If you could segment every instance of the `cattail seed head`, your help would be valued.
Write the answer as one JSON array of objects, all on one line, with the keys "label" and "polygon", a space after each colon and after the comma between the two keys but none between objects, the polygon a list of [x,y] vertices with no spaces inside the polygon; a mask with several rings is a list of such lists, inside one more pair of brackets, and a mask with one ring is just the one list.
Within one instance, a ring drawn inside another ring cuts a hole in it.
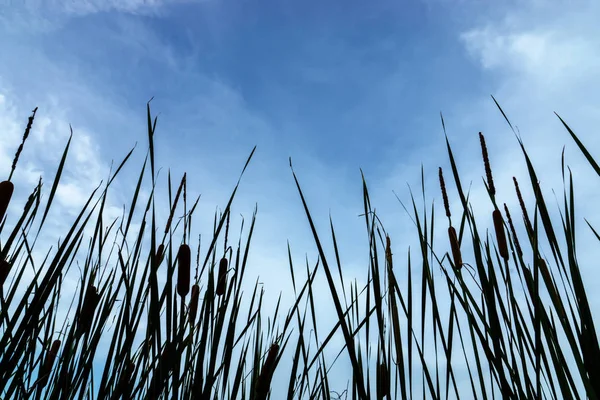
[{"label": "cattail seed head", "polygon": [[216,289],[215,293],[220,296],[224,295],[225,294],[226,284],[226,279],[228,262],[227,258],[223,257],[220,261],[219,265],[217,285],[216,284]]},{"label": "cattail seed head", "polygon": [[493,213],[493,220],[499,252],[502,258],[508,261],[509,257],[508,248],[505,234],[504,229],[504,224],[503,219],[501,213],[498,209],[495,209]]},{"label": "cattail seed head", "polygon": [[11,269],[11,264],[6,260],[1,258],[0,263],[0,286],[3,286],[4,283],[9,274]]},{"label": "cattail seed head", "polygon": [[156,267],[158,267],[162,262],[164,255],[164,245],[162,244],[160,244],[157,249],[156,252]]},{"label": "cattail seed head", "polygon": [[451,216],[448,197],[447,194],[445,183],[443,176],[442,168],[440,166],[439,171],[439,176],[440,186],[442,194],[444,206],[446,214],[446,215],[449,219]]},{"label": "cattail seed head", "polygon": [[533,234],[533,229],[527,211],[516,177],[513,177],[513,180],[515,187],[516,192],[521,209],[525,223],[528,234]]},{"label": "cattail seed head", "polygon": [[55,361],[57,355],[60,348],[61,342],[60,340],[56,340],[52,343],[51,347],[47,353],[46,358],[42,366],[39,374],[41,378],[40,379],[39,384],[41,388],[45,387],[48,381],[49,375],[51,371]]},{"label": "cattail seed head", "polygon": [[482,152],[488,187],[490,192],[492,196],[496,193],[491,170],[488,153],[484,137],[482,133],[479,133],[481,148],[482,148]]},{"label": "cattail seed head", "polygon": [[275,342],[271,347],[265,361],[256,385],[256,400],[263,400],[267,397],[270,387],[272,376],[274,372],[275,367],[275,363],[278,355],[279,349],[279,345]]},{"label": "cattail seed head", "polygon": [[9,181],[2,181],[0,184],[0,224],[4,218],[10,202],[14,189],[14,184]]},{"label": "cattail seed head", "polygon": [[178,272],[177,291],[180,296],[184,297],[188,294],[189,290],[190,280],[190,272],[191,254],[190,247],[186,244],[182,244],[179,248],[177,257],[178,261]]},{"label": "cattail seed head", "polygon": [[516,251],[519,257],[522,257],[523,255],[513,222],[508,208],[506,204],[507,203],[504,203],[504,207],[507,218],[511,232],[514,242]]},{"label": "cattail seed head", "polygon": [[450,226],[448,229],[448,234],[455,268],[461,268],[463,263],[462,260],[461,252],[457,234],[454,227]]},{"label": "cattail seed head", "polygon": [[98,304],[100,297],[95,286],[90,285],[86,293],[79,318],[79,333],[82,334],[88,330],[91,326],[96,308]]},{"label": "cattail seed head", "polygon": [[195,323],[196,315],[197,315],[197,311],[199,296],[199,285],[195,284],[192,286],[191,293],[191,297],[189,305],[189,320],[192,325]]}]

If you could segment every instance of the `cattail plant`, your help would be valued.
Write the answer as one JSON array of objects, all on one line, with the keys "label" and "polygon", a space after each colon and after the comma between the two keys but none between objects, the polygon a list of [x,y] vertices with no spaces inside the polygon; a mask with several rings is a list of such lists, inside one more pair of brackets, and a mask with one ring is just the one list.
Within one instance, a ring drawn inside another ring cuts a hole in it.
[{"label": "cattail plant", "polygon": [[80,336],[87,332],[91,326],[96,308],[98,304],[100,297],[95,286],[89,285],[84,299],[78,321],[78,336]]},{"label": "cattail plant", "polygon": [[488,189],[493,197],[496,193],[492,175],[490,163],[487,148],[483,134],[479,132],[480,143],[482,151],[482,155],[486,174]]},{"label": "cattail plant", "polygon": [[504,228],[504,224],[502,216],[500,210],[497,209],[493,211],[493,222],[495,230],[496,237],[498,245],[498,249],[501,257],[508,261],[509,257],[508,248]]},{"label": "cattail plant", "polygon": [[164,244],[160,244],[157,249],[156,252],[156,266],[158,267],[162,262],[164,255]]},{"label": "cattail plant", "polygon": [[199,297],[199,285],[195,283],[192,287],[191,292],[191,297],[189,305],[189,320],[192,325],[195,323],[197,312]]},{"label": "cattail plant", "polygon": [[48,381],[48,378],[54,364],[61,344],[61,340],[55,340],[52,344],[50,349],[47,353],[45,360],[40,369],[39,374],[40,378],[38,382],[39,387],[41,388],[45,387]]},{"label": "cattail plant", "polygon": [[510,229],[513,239],[515,246],[516,251],[518,256],[522,258],[523,254],[514,225],[512,220],[511,215],[507,206],[505,202],[504,204],[505,214],[506,214]]},{"label": "cattail plant", "polygon": [[442,169],[440,166],[439,171],[439,179],[443,200],[445,211],[447,217],[449,222],[448,235],[451,247],[452,254],[455,268],[461,268],[463,263],[457,234],[455,229],[451,223],[451,215],[447,193]]},{"label": "cattail plant", "polygon": [[259,376],[256,384],[255,397],[256,400],[265,400],[269,392],[272,378],[274,371],[277,358],[279,350],[279,345],[276,343],[274,343],[269,350],[267,357],[264,363]]},{"label": "cattail plant", "polygon": [[525,224],[527,231],[528,234],[533,234],[533,230],[531,222],[525,205],[519,185],[517,180],[516,177],[513,177],[513,180],[517,196],[522,213]]},{"label": "cattail plant", "polygon": [[220,296],[221,296],[225,294],[226,284],[226,278],[228,262],[227,258],[224,257],[220,260],[218,274],[218,278],[215,293]]},{"label": "cattail plant", "polygon": [[177,291],[180,296],[184,297],[188,294],[189,290],[190,280],[190,274],[191,252],[190,247],[184,243],[179,248],[177,256],[178,264],[178,270]]},{"label": "cattail plant", "polygon": [[3,220],[9,205],[14,189],[14,184],[10,181],[2,181],[0,184],[0,224]]}]

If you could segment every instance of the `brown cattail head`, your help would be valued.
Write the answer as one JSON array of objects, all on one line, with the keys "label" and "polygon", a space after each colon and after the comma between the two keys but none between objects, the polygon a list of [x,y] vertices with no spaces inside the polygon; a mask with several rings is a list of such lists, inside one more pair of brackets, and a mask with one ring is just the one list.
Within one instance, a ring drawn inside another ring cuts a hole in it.
[{"label": "brown cattail head", "polygon": [[195,323],[196,315],[197,315],[197,311],[199,296],[199,285],[195,284],[192,286],[191,293],[191,297],[189,305],[189,320],[192,325]]},{"label": "brown cattail head", "polygon": [[446,215],[449,219],[451,216],[448,197],[447,194],[445,183],[443,176],[442,168],[440,166],[439,171],[439,176],[440,186],[442,194],[444,206],[446,214]]},{"label": "brown cattail head", "polygon": [[461,268],[463,263],[462,260],[461,252],[457,234],[454,227],[450,226],[448,230],[449,239],[455,268]]},{"label": "brown cattail head", "polygon": [[157,249],[156,252],[156,267],[158,267],[162,262],[164,255],[164,245],[162,244],[160,244]]},{"label": "brown cattail head", "polygon": [[79,333],[82,334],[88,330],[91,326],[96,308],[100,297],[95,286],[89,285],[86,295],[83,302],[81,312],[79,316]]},{"label": "brown cattail head", "polygon": [[0,263],[0,286],[4,286],[3,285],[10,272],[12,266],[11,265],[7,260],[1,258]]},{"label": "brown cattail head", "polygon": [[256,385],[256,400],[265,400],[269,392],[272,376],[274,372],[276,360],[278,355],[279,350],[279,346],[276,342],[271,347],[264,363]]},{"label": "brown cattail head", "polygon": [[60,348],[61,342],[60,340],[55,340],[52,344],[50,349],[47,353],[46,358],[40,370],[39,375],[40,377],[39,384],[41,388],[45,387],[48,381],[49,375],[51,371],[55,361],[57,355]]},{"label": "brown cattail head", "polygon": [[188,294],[189,290],[190,280],[190,272],[191,254],[190,247],[186,244],[182,244],[179,248],[177,257],[178,261],[178,272],[177,291],[180,296],[184,297]]},{"label": "brown cattail head", "polygon": [[9,181],[2,181],[0,184],[0,224],[4,218],[14,190],[14,184]]},{"label": "brown cattail head", "polygon": [[516,249],[516,251],[519,257],[522,257],[523,254],[520,245],[516,232],[510,213],[506,204],[507,203],[504,203],[504,207],[507,218]]},{"label": "brown cattail head", "polygon": [[525,222],[526,228],[528,232],[529,235],[533,234],[533,230],[525,205],[516,177],[513,177],[513,181],[515,186],[516,191],[520,206],[523,214],[523,218]]},{"label": "brown cattail head", "polygon": [[488,187],[490,192],[493,196],[496,193],[495,188],[493,181],[490,164],[485,139],[481,131],[479,134],[481,147],[482,148],[482,152]]},{"label": "brown cattail head", "polygon": [[501,213],[498,209],[495,209],[493,213],[493,220],[499,252],[502,258],[508,261],[509,257],[508,248],[505,234],[504,229],[504,224],[503,219]]},{"label": "brown cattail head", "polygon": [[225,294],[226,284],[227,280],[226,279],[228,262],[227,258],[223,257],[220,261],[219,266],[217,283],[215,293],[220,296],[221,296]]}]

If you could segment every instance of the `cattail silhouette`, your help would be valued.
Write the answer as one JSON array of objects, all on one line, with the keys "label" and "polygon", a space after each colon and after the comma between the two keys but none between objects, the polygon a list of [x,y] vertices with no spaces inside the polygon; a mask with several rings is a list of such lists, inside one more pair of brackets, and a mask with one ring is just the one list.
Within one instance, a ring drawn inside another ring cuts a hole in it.
[{"label": "cattail silhouette", "polygon": [[519,257],[522,257],[523,253],[519,242],[513,222],[508,208],[506,204],[507,203],[504,203],[504,207],[507,218],[511,232],[514,242],[516,251]]},{"label": "cattail silhouette", "polygon": [[156,252],[156,267],[158,267],[162,262],[164,255],[164,245],[162,244],[160,244],[157,249]]},{"label": "cattail silhouette", "polygon": [[199,285],[195,284],[192,286],[191,293],[191,297],[189,307],[189,320],[192,325],[194,324],[196,319],[197,311],[199,296]]},{"label": "cattail silhouette", "polygon": [[527,211],[519,186],[518,182],[516,178],[517,177],[513,177],[513,181],[514,183],[517,196],[521,209],[528,234],[533,234],[533,229]]},{"label": "cattail silhouette", "polygon": [[3,220],[9,205],[14,189],[14,184],[10,181],[2,181],[0,184],[0,224]]},{"label": "cattail silhouette", "polygon": [[96,308],[100,297],[95,286],[90,285],[86,293],[79,317],[78,331],[79,335],[81,335],[87,332],[91,326]]},{"label": "cattail silhouette", "polygon": [[501,257],[508,261],[509,258],[508,248],[504,229],[504,225],[502,216],[500,211],[497,209],[493,211],[493,221],[498,245],[498,249]]},{"label": "cattail silhouette", "polygon": [[215,293],[220,296],[224,295],[225,294],[226,284],[226,278],[228,262],[227,258],[223,257],[220,261],[219,265],[217,285],[216,284],[216,289]]},{"label": "cattail silhouette", "polygon": [[444,206],[446,214],[446,215],[450,219],[451,215],[449,204],[445,183],[443,176],[442,168],[440,166],[439,171],[439,176],[440,186],[442,194]]},{"label": "cattail silhouette", "polygon": [[458,238],[456,231],[454,227],[450,226],[448,229],[448,234],[452,252],[454,264],[456,268],[461,268],[463,263],[462,261],[462,257],[459,243]]},{"label": "cattail silhouette", "polygon": [[496,193],[492,175],[490,163],[487,149],[484,136],[481,132],[479,132],[480,142],[482,150],[482,154],[483,158],[487,181],[488,187],[490,192],[492,196]]},{"label": "cattail silhouette", "polygon": [[182,244],[179,249],[177,257],[178,261],[178,270],[177,291],[180,296],[184,297],[188,294],[189,290],[190,280],[190,272],[191,254],[190,247],[186,244]]},{"label": "cattail silhouette", "polygon": [[279,350],[279,344],[274,343],[271,347],[264,363],[257,381],[255,395],[256,393],[255,400],[262,400],[266,399],[269,392],[273,373],[275,368],[275,365]]}]

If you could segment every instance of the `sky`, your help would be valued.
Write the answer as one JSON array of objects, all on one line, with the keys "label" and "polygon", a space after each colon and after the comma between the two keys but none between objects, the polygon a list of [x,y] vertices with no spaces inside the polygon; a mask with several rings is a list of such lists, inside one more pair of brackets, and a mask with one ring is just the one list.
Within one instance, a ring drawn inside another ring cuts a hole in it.
[{"label": "sky", "polygon": [[[234,213],[249,219],[256,204],[258,208],[257,226],[251,252],[251,283],[258,275],[273,303],[282,290],[284,300],[292,301],[286,251],[288,240],[298,265],[317,262],[315,248],[289,166],[290,156],[320,232],[328,239],[329,214],[333,218],[347,275],[366,280],[368,253],[362,210],[361,168],[365,175],[373,202],[396,247],[395,253],[404,255],[417,238],[409,217],[396,198],[409,202],[408,184],[419,194],[421,165],[425,173],[428,201],[435,199],[438,214],[442,213],[436,167],[449,169],[440,117],[442,112],[464,182],[473,182],[471,199],[478,213],[490,216],[491,208],[481,181],[483,173],[477,132],[485,132],[501,202],[516,206],[511,176],[527,179],[518,143],[489,95],[495,96],[519,131],[539,173],[544,193],[561,195],[560,159],[562,147],[575,174],[581,246],[596,244],[582,217],[600,227],[600,217],[596,214],[597,179],[554,114],[559,112],[594,154],[600,153],[600,28],[595,22],[600,4],[592,0],[513,0],[502,2],[467,0],[290,1],[286,0],[0,0],[0,174],[7,174],[31,109],[39,107],[32,135],[25,148],[17,174],[16,198],[25,199],[40,177],[50,182],[72,126],[73,146],[50,223],[58,236],[98,183],[107,177],[111,161],[117,162],[137,143],[136,151],[118,186],[124,194],[134,180],[146,147],[145,104],[152,97],[152,112],[159,115],[156,136],[157,162],[165,178],[168,167],[176,182],[186,171],[190,193],[202,194],[196,225],[209,231],[215,207],[224,205],[253,146],[258,146],[234,204]],[[582,272],[589,289],[600,284],[593,251],[581,255]],[[117,217],[130,197],[117,191],[107,211]],[[590,300],[596,315],[600,312],[600,296],[592,292]],[[452,208],[459,210],[458,195],[450,193]],[[325,278],[321,275],[315,284],[326,292]],[[322,319],[332,316],[324,307]]]}]

